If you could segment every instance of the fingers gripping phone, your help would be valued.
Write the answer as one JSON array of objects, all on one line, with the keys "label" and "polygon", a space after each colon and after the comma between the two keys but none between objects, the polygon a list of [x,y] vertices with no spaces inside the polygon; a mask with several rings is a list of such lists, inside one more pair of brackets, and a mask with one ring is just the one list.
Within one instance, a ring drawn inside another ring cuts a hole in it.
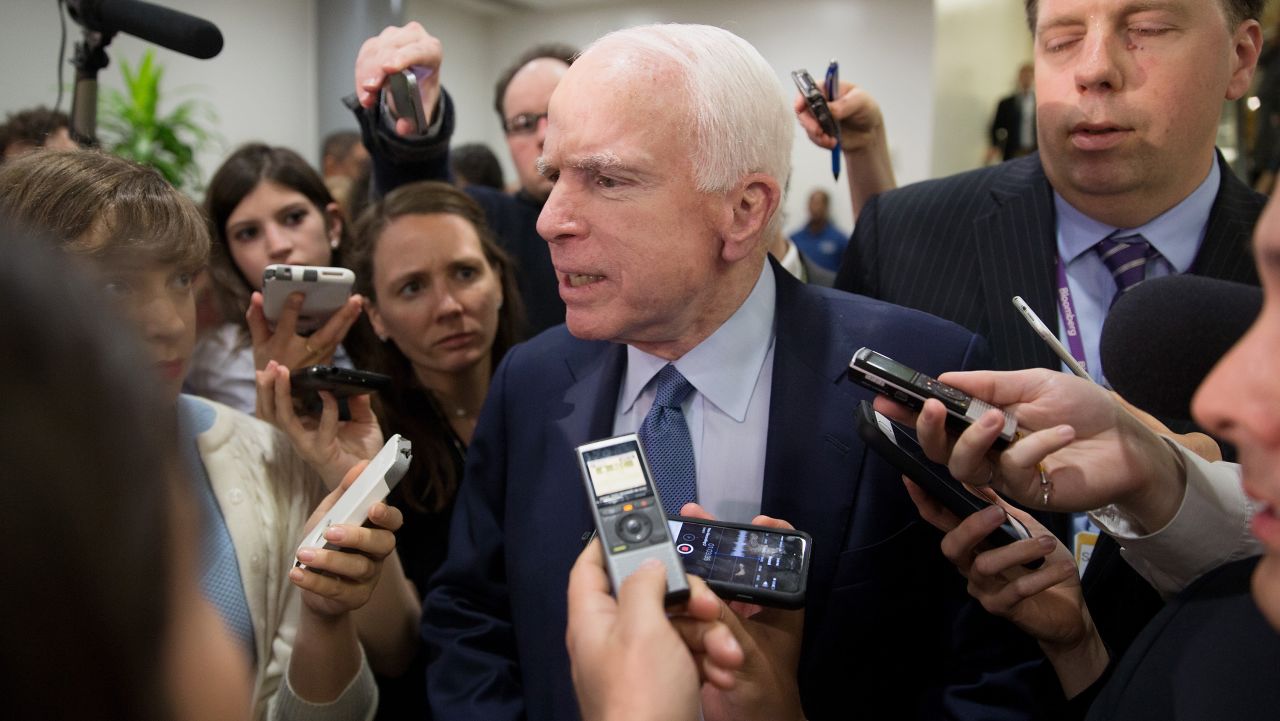
[{"label": "fingers gripping phone", "polygon": [[637,436],[628,434],[578,446],[576,450],[599,536],[602,542],[607,569],[615,595],[623,580],[648,559],[658,559],[665,565],[667,573],[666,603],[671,604],[688,599],[689,588],[684,569],[672,540],[658,494]]},{"label": "fingers gripping phone", "polygon": [[[904,475],[909,478],[955,515],[962,519],[993,504],[987,499],[972,492],[962,483],[954,478],[946,468],[930,460],[908,429],[875,411],[870,402],[862,401],[858,411],[858,433],[868,445]],[[989,534],[985,542],[988,546],[995,547],[1030,538],[1031,534],[1020,521],[1006,514],[1006,522]],[[1043,562],[1042,558],[1026,565],[1032,568],[1039,567]]]},{"label": "fingers gripping phone", "polygon": [[354,273],[347,268],[278,264],[266,266],[263,277],[263,308],[265,317],[273,324],[278,321],[288,296],[295,292],[304,293],[305,299],[299,313],[297,331],[304,334],[318,329],[335,313],[344,306],[351,294],[355,278]]},{"label": "fingers gripping phone", "polygon": [[675,516],[667,521],[686,572],[703,578],[711,589],[726,600],[737,600],[767,606],[792,609],[804,606],[812,543],[810,535],[800,531]]},{"label": "fingers gripping phone", "polygon": [[[854,382],[904,404],[916,411],[920,410],[927,399],[933,398],[942,402],[947,412],[947,425],[957,432],[962,432],[995,406],[970,396],[929,376],[918,372],[864,346],[854,353],[849,365],[848,375]],[[993,444],[993,448],[1000,449],[1017,439],[1017,421],[1010,413],[1004,413],[1004,424],[999,436]]]},{"label": "fingers gripping phone", "polygon": [[819,124],[824,133],[839,140],[840,135],[838,125],[828,106],[827,101],[822,91],[807,70],[792,70],[791,75],[810,111]]},{"label": "fingers gripping phone", "polygon": [[415,72],[409,68],[399,72],[391,73],[383,87],[381,95],[382,111],[390,126],[394,128],[397,119],[407,119],[412,126],[412,133],[418,135],[425,134],[430,126],[423,106]]}]

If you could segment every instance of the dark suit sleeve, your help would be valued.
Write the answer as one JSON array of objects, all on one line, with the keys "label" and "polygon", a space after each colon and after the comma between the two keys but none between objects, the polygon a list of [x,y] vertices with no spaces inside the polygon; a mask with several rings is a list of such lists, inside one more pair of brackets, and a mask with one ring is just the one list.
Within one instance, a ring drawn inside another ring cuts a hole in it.
[{"label": "dark suit sleeve", "polygon": [[834,288],[875,298],[879,297],[875,279],[876,254],[878,242],[878,216],[880,204],[880,196],[875,196],[868,201],[857,218],[853,232],[842,259],[841,265],[834,282]]},{"label": "dark suit sleeve", "polygon": [[373,177],[370,192],[376,199],[405,184],[425,180],[451,181],[449,162],[449,144],[454,128],[454,108],[449,94],[442,88],[438,108],[443,115],[441,126],[434,136],[423,138],[404,138],[385,128],[379,117],[376,109],[366,109],[356,103],[354,95],[344,99],[344,103],[351,109],[360,125],[363,143],[371,156]]},{"label": "dark suit sleeve", "polygon": [[476,719],[504,721],[524,718],[525,710],[505,570],[504,512],[507,480],[505,387],[508,366],[519,348],[510,350],[495,374],[468,456],[465,476],[452,518],[448,557],[431,582],[432,587],[424,603],[422,631],[430,656],[427,672],[427,694],[435,720]]}]

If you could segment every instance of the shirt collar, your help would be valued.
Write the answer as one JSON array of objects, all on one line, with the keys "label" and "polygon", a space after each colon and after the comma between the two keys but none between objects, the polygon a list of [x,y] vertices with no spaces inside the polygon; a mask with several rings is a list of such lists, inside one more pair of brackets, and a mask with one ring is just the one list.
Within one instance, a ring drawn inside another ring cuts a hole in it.
[{"label": "shirt collar", "polygon": [[[1179,273],[1189,269],[1203,239],[1209,215],[1221,184],[1221,171],[1215,155],[1208,174],[1202,183],[1189,195],[1176,205],[1142,226],[1124,231],[1141,234]],[[1068,263],[1091,249],[1100,240],[1120,229],[1092,219],[1072,206],[1054,190],[1054,200],[1057,217],[1060,256]]]},{"label": "shirt collar", "polygon": [[[683,376],[711,403],[738,422],[744,422],[749,403],[766,356],[774,340],[774,318],[776,306],[776,284],[771,265],[767,261],[751,293],[733,315],[712,334],[674,363]],[[668,361],[628,345],[627,367],[620,399],[620,411],[629,412],[645,388]]]}]

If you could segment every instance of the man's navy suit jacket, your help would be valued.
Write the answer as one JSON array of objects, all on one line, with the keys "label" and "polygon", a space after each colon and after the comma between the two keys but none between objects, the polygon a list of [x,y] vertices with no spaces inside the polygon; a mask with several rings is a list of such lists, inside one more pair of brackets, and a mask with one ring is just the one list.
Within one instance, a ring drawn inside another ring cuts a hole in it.
[{"label": "man's navy suit jacket", "polygon": [[[861,711],[869,718],[936,717],[943,703],[961,715],[974,707],[974,718],[1006,718],[984,706],[1008,703],[1002,693],[1025,693],[1006,669],[1032,650],[1004,622],[980,612],[964,593],[963,581],[938,550],[939,534],[922,521],[906,495],[898,473],[865,447],[855,431],[855,408],[872,394],[843,379],[854,350],[867,345],[928,374],[985,364],[984,342],[972,333],[926,314],[798,282],[774,263],[777,290],[776,339],[761,513],[793,522],[814,537],[800,684],[809,718],[838,717]],[[625,345],[578,340],[560,326],[512,349],[497,369],[468,457],[467,471],[453,516],[448,558],[434,580],[424,608],[423,632],[431,651],[427,691],[436,719],[577,719],[565,642],[567,575],[594,525],[573,448],[610,435],[626,357]]]}]

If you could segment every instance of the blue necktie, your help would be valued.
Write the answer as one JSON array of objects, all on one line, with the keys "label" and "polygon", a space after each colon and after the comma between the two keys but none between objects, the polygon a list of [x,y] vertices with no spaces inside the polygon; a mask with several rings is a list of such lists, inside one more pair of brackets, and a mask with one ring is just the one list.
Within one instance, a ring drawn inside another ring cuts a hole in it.
[{"label": "blue necktie", "polygon": [[1157,254],[1139,233],[1116,238],[1114,234],[1102,240],[1096,245],[1097,251],[1116,282],[1117,292],[1112,302],[1129,290],[1145,280],[1147,262]]},{"label": "blue necktie", "polygon": [[683,504],[697,501],[695,463],[690,434],[680,405],[694,388],[672,364],[668,364],[658,373],[655,399],[638,432],[657,485],[663,509],[670,515],[678,514]]}]

